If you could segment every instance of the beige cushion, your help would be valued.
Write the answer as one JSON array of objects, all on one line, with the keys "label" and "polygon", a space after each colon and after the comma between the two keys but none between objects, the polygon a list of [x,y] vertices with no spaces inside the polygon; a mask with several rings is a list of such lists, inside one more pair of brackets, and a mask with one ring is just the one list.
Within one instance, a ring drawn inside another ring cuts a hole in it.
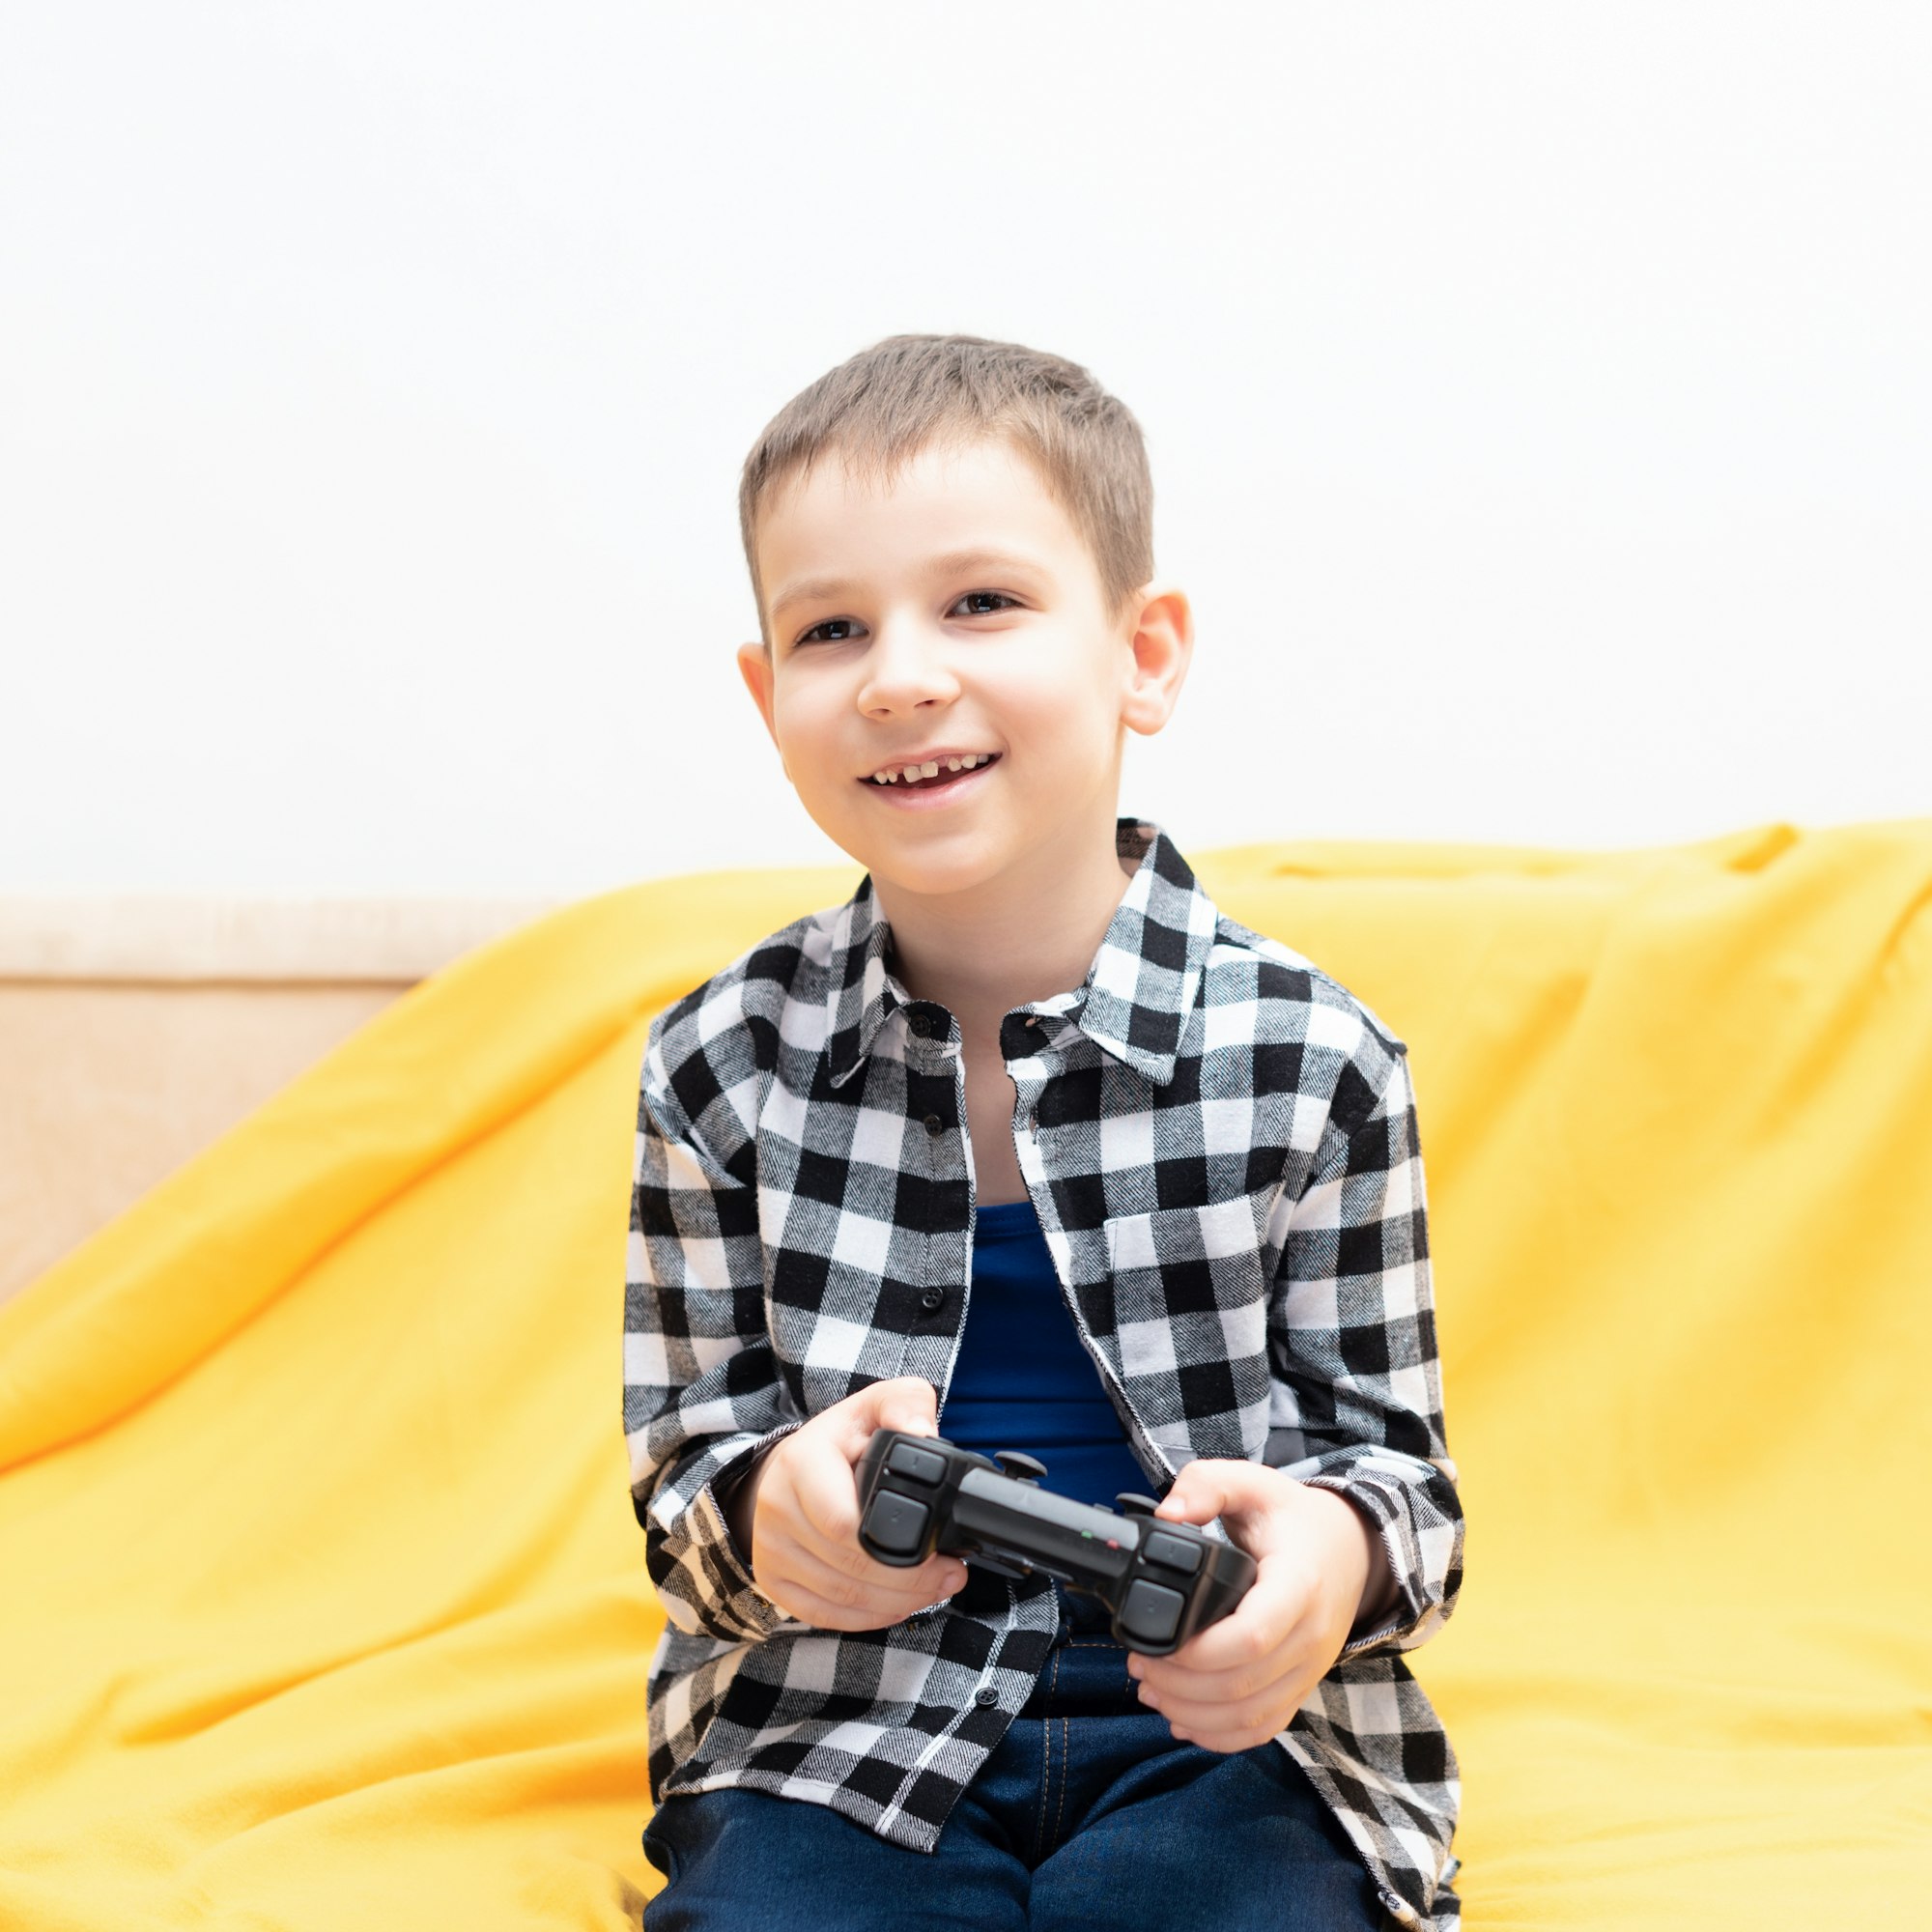
[{"label": "beige cushion", "polygon": [[469,949],[546,911],[551,901],[454,898],[326,900],[79,895],[0,898],[0,1301],[8,1297],[349,1036],[402,991]]}]

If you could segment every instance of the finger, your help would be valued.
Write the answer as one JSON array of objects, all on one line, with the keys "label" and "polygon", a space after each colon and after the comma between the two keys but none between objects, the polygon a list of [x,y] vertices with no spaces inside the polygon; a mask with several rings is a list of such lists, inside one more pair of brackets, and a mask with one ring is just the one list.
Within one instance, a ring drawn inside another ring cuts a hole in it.
[{"label": "finger", "polygon": [[858,1575],[840,1562],[830,1561],[780,1527],[765,1548],[766,1572],[776,1579],[791,1576],[821,1598],[852,1607],[867,1598],[903,1605],[903,1614],[957,1591],[966,1581],[965,1566],[955,1558],[935,1554],[920,1565],[909,1569],[880,1564],[867,1557],[868,1572]]},{"label": "finger", "polygon": [[840,1446],[850,1463],[856,1463],[879,1428],[888,1428],[914,1435],[930,1435],[937,1434],[937,1391],[931,1382],[919,1376],[905,1376],[869,1385],[846,1417],[847,1424]]},{"label": "finger", "polygon": [[1215,1679],[1248,1669],[1292,1640],[1303,1625],[1309,1605],[1306,1584],[1296,1580],[1259,1578],[1235,1611],[1201,1630],[1172,1658],[1181,1673]]},{"label": "finger", "polygon": [[826,1594],[814,1590],[790,1572],[781,1571],[759,1588],[786,1613],[821,1627],[845,1630],[877,1630],[900,1621],[930,1606],[945,1591],[904,1600],[876,1592],[861,1591],[848,1601],[851,1584],[835,1577],[830,1579]]},{"label": "finger", "polygon": [[907,1375],[868,1385],[819,1415],[785,1440],[791,1472],[802,1492],[810,1497],[814,1519],[832,1540],[838,1540],[848,1515],[856,1525],[857,1465],[881,1428],[928,1436],[937,1434],[937,1391],[929,1379]]},{"label": "finger", "polygon": [[1280,1502],[1282,1476],[1269,1466],[1239,1459],[1199,1458],[1183,1465],[1157,1508],[1156,1517],[1201,1524],[1219,1517],[1243,1517],[1262,1513]]},{"label": "finger", "polygon": [[1143,1676],[1139,1687],[1144,1701],[1169,1715],[1178,1715],[1181,1722],[1209,1712],[1221,1712],[1269,1694],[1275,1686],[1306,1664],[1305,1647],[1295,1641],[1287,1641],[1245,1666],[1219,1673],[1170,1673]]},{"label": "finger", "polygon": [[[932,1585],[936,1595],[960,1585],[939,1581],[956,1574],[963,1583],[963,1567],[958,1558],[933,1550],[916,1566],[885,1563],[871,1554],[858,1540],[856,1513],[850,1520],[852,1528],[841,1536],[828,1537],[805,1517],[797,1520],[790,1532],[801,1548],[809,1551],[825,1570],[866,1589],[897,1591]],[[787,1526],[781,1522],[778,1534],[788,1534]]]},{"label": "finger", "polygon": [[827,1561],[837,1563],[857,1575],[858,1562],[871,1562],[856,1543],[860,1516],[853,1467],[830,1443],[819,1443],[795,1458],[789,1467],[790,1496],[776,1499],[809,1538],[813,1548]]},{"label": "finger", "polygon": [[854,1605],[820,1597],[788,1579],[764,1591],[785,1615],[821,1629],[837,1631],[857,1631],[881,1628],[899,1619],[878,1614],[868,1605]]},{"label": "finger", "polygon": [[1132,1674],[1182,1695],[1214,1697],[1230,1694],[1229,1687],[1243,1679],[1251,1681],[1285,1653],[1297,1649],[1305,1635],[1307,1590],[1284,1577],[1264,1570],[1235,1611],[1203,1629],[1166,1657],[1141,1657]]},{"label": "finger", "polygon": [[1199,1737],[1211,1733],[1263,1728],[1263,1735],[1269,1736],[1286,1725],[1296,1704],[1284,1688],[1294,1677],[1292,1667],[1254,1689],[1249,1694],[1236,1698],[1193,1697],[1174,1694],[1148,1686],[1141,1700],[1174,1725],[1191,1730]]},{"label": "finger", "polygon": [[1245,1749],[1287,1727],[1299,1704],[1306,1669],[1299,1661],[1290,1660],[1282,1672],[1238,1697],[1202,1698],[1172,1694],[1152,1687],[1143,1687],[1142,1700],[1176,1731],[1213,1748]]}]

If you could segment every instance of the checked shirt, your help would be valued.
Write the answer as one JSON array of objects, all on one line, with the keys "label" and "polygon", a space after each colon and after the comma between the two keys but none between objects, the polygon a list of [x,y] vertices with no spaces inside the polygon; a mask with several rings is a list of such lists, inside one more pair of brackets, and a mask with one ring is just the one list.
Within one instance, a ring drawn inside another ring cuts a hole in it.
[{"label": "checked shirt", "polygon": [[[1405,1049],[1367,1009],[1297,952],[1221,915],[1157,824],[1121,817],[1116,846],[1134,868],[1082,986],[1008,1011],[998,1043],[1016,1091],[1013,1146],[1073,1323],[1156,1495],[1191,1458],[1246,1458],[1344,1494],[1378,1525],[1400,1597],[1382,1624],[1356,1633],[1274,1741],[1302,1766],[1359,1851],[1394,1918],[1418,1932],[1453,1932],[1460,1773],[1444,1728],[1403,1657],[1444,1626],[1461,1591],[1463,1522],[1444,1430],[1420,1152]],[[945,1399],[967,1313],[975,1197],[959,1023],[945,1007],[907,994],[868,874],[845,903],[802,918],[749,950],[652,1019],[640,1080],[627,1269],[624,1411],[633,1501],[667,1627],[651,1660],[647,1691],[650,1798],[735,1785],[831,1806],[895,1844],[931,1853],[952,1808],[1027,1699],[1058,1626],[1052,1579],[972,1573],[959,1593],[882,1630],[829,1632],[790,1617],[759,1592],[723,1509],[751,1460],[827,1407],[873,1381],[918,1374]]]}]

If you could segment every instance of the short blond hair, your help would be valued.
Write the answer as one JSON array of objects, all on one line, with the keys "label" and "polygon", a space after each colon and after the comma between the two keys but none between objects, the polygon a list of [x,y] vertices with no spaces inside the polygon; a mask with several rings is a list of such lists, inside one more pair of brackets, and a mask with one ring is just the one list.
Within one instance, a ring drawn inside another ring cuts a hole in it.
[{"label": "short blond hair", "polygon": [[739,497],[741,531],[767,656],[771,642],[755,546],[758,513],[780,483],[808,474],[820,457],[835,448],[856,474],[883,488],[928,444],[1003,440],[1030,462],[1091,551],[1110,620],[1124,615],[1128,598],[1153,576],[1151,481],[1141,427],[1130,412],[1077,363],[1022,345],[961,334],[898,334],[882,339],[826,373],[788,402],[761,432],[743,467]]}]

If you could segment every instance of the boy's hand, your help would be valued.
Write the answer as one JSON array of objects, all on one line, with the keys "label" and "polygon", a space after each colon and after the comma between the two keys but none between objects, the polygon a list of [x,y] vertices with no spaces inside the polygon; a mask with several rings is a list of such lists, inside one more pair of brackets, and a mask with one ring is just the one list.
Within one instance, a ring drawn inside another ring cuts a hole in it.
[{"label": "boy's hand", "polygon": [[824,1629],[855,1631],[884,1628],[959,1590],[968,1578],[965,1566],[956,1558],[936,1553],[915,1569],[877,1563],[858,1543],[859,1507],[856,1466],[876,1430],[884,1427],[923,1435],[937,1435],[937,1394],[932,1384],[922,1377],[900,1377],[870,1385],[819,1413],[774,1446],[734,1494],[729,1515],[749,1529],[749,1541],[742,1538],[758,1590],[788,1616]]},{"label": "boy's hand", "polygon": [[1371,1531],[1353,1506],[1334,1492],[1308,1487],[1269,1466],[1236,1459],[1198,1459],[1183,1465],[1154,1515],[1198,1525],[1221,1516],[1233,1541],[1257,1559],[1260,1574],[1238,1606],[1163,1658],[1129,1654],[1127,1671],[1141,1681],[1140,1698],[1167,1718],[1176,1736],[1223,1753],[1243,1751],[1274,1737],[1344,1649],[1373,1571]]}]

